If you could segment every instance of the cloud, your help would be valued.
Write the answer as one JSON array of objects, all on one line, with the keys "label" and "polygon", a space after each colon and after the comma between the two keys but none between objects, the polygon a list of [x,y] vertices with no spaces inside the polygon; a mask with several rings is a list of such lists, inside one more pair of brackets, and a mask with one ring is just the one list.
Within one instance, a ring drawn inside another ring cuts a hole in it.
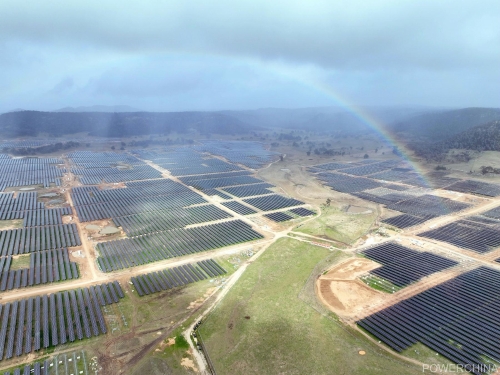
[{"label": "cloud", "polygon": [[313,63],[328,68],[371,69],[382,66],[434,69],[444,69],[452,67],[492,67],[500,62],[500,49],[494,47],[500,43],[500,15],[500,3],[496,1],[462,1],[459,5],[454,1],[409,1],[381,0],[377,1],[353,0],[348,3],[339,1],[322,1],[294,2],[279,0],[272,2],[259,0],[239,2],[227,1],[170,1],[146,0],[142,2],[119,1],[100,2],[94,1],[79,2],[53,1],[48,3],[7,1],[0,3],[0,37],[40,43],[80,44],[100,47],[130,53],[177,51],[230,55]]},{"label": "cloud", "polygon": [[67,77],[65,78],[64,78],[51,89],[48,93],[54,95],[58,95],[66,93],[72,89],[75,85],[74,81],[71,77]]},{"label": "cloud", "polygon": [[[198,109],[249,108],[275,106],[298,107],[320,105],[335,105],[335,95],[360,104],[403,104],[461,106],[475,105],[497,106],[500,95],[500,48],[500,2],[491,0],[478,1],[406,1],[396,0],[306,1],[215,1],[145,0],[141,2],[123,1],[54,1],[48,2],[3,0],[0,4],[0,47],[4,53],[0,55],[0,110],[18,107],[46,109],[95,104],[127,104],[147,109]],[[329,90],[318,90],[320,86],[329,86]]]}]

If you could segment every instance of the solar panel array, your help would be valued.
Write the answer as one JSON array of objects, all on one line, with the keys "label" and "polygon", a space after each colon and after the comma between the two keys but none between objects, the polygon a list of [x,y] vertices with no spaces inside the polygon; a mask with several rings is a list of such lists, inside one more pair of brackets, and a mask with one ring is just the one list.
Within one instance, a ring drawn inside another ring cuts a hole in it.
[{"label": "solar panel array", "polygon": [[89,185],[101,184],[102,182],[113,183],[149,179],[161,178],[162,176],[160,172],[135,157],[124,153],[102,152],[78,151],[68,154],[70,159],[75,166],[70,170],[74,174],[80,176],[80,181],[82,184]]},{"label": "solar panel array", "polygon": [[226,163],[225,161],[205,155],[196,151],[192,148],[186,147],[179,147],[166,150],[165,152],[155,151],[134,150],[135,153],[144,159],[152,161],[159,166],[169,171],[174,176],[183,176],[213,174],[238,171],[248,172],[233,164]]},{"label": "solar panel array", "polygon": [[228,272],[215,261],[210,259],[198,262],[195,264],[188,264],[142,275],[130,278],[139,296],[147,295],[185,285],[206,279],[222,275]]},{"label": "solar panel array", "polygon": [[206,175],[204,179],[193,180],[189,181],[185,181],[184,178],[180,178],[182,182],[199,190],[218,188],[239,185],[245,185],[262,183],[263,181],[254,177],[245,175],[244,176],[226,177],[210,178],[210,175]]},{"label": "solar panel array", "polygon": [[201,145],[193,147],[197,150],[215,155],[218,155],[223,157],[231,163],[240,164],[253,169],[257,169],[278,159],[279,154],[277,153],[266,150],[261,143],[249,141],[232,141],[210,140],[200,141]]},{"label": "solar panel array", "polygon": [[255,231],[247,224],[240,220],[234,220],[225,222],[188,228],[183,228],[148,234],[136,237],[98,243],[97,248],[100,255],[97,260],[101,270],[107,272],[161,260],[209,250],[263,238],[261,234]]},{"label": "solar panel array", "polygon": [[[427,194],[433,189],[442,189],[489,196],[500,196],[500,185],[491,184],[480,181],[462,180],[446,176],[446,172],[439,171],[431,172],[424,176],[419,173],[410,165],[402,160],[397,159],[384,161],[365,160],[354,163],[345,163],[333,162],[306,168],[317,178],[326,185],[337,191],[350,194],[362,199],[385,205],[389,209],[400,211],[403,215],[383,220],[384,223],[403,229],[418,225],[438,216],[445,215],[468,208],[467,204]],[[389,183],[385,181],[398,182],[402,184]],[[412,200],[408,195],[416,195]]]},{"label": "solar panel array", "polygon": [[336,173],[318,173],[316,177],[334,190],[345,193],[350,193],[371,189],[373,189],[384,185],[383,184],[374,180],[368,178],[362,177],[355,177],[347,175]]},{"label": "solar panel array", "polygon": [[295,208],[290,210],[290,212],[294,214],[302,217],[311,216],[315,215],[315,212],[304,208],[302,207],[298,207],[300,208]]},{"label": "solar panel array", "polygon": [[206,200],[198,194],[179,183],[168,179],[158,179],[158,180],[134,182],[127,182],[126,188],[122,188],[105,190],[99,190],[93,186],[92,189],[84,187],[73,188],[71,193],[75,209],[81,222],[85,222],[109,218],[114,219],[124,216],[140,214],[147,212],[169,211],[173,209],[177,209],[181,211],[183,207],[201,203],[206,203]]},{"label": "solar panel array", "polygon": [[0,231],[0,240],[1,256],[23,254],[37,251],[63,248],[75,246],[80,246],[81,242],[76,224],[73,223],[69,224],[64,224],[40,226],[6,230]]},{"label": "solar panel array", "polygon": [[206,189],[202,191],[203,193],[209,196],[217,196],[225,200],[229,200],[233,198],[232,197],[216,189]]},{"label": "solar panel array", "polygon": [[495,219],[500,219],[500,207],[496,207],[496,208],[490,210],[483,213],[481,214],[484,216]]},{"label": "solar panel array", "polygon": [[231,187],[224,188],[223,190],[228,193],[239,198],[244,197],[263,195],[269,194],[273,194],[275,193],[267,188],[274,187],[274,186],[270,184],[266,183],[246,185],[241,186]]},{"label": "solar panel array", "polygon": [[292,219],[293,217],[283,212],[275,212],[273,213],[263,215],[274,222],[282,222],[287,221]]},{"label": "solar panel array", "polygon": [[423,215],[419,216],[408,214],[403,214],[397,216],[382,220],[382,224],[383,223],[402,229],[410,228],[410,227],[422,224],[427,221],[432,219],[437,216],[431,215]]},{"label": "solar panel array", "polygon": [[32,157],[20,158],[12,158],[8,155],[4,155],[0,159],[0,191],[4,191],[8,187],[15,187],[37,185],[42,185],[48,188],[52,182],[58,186],[61,184],[61,178],[66,171],[64,168],[60,168],[56,165],[64,163],[61,159],[51,158],[36,158]]},{"label": "solar panel array", "polygon": [[362,251],[362,255],[383,265],[382,266],[369,272],[388,281],[399,287],[404,287],[419,280],[424,277],[457,265],[458,263],[445,257],[439,256],[429,252],[420,252],[392,242],[388,242]]},{"label": "solar panel array", "polygon": [[101,309],[102,306],[118,302],[119,298],[123,298],[123,292],[118,282],[96,285],[89,288],[79,289],[38,296],[6,303],[0,306],[0,360],[7,359],[41,349],[64,344],[106,333],[107,329]]},{"label": "solar panel array", "polygon": [[456,201],[446,198],[426,194],[422,196],[398,202],[387,206],[390,209],[419,216],[426,215],[433,215],[438,216],[445,215],[463,210],[470,207],[470,204]]},{"label": "solar panel array", "polygon": [[452,361],[465,367],[475,374],[486,374],[492,369],[490,360],[500,363],[500,348],[497,344],[500,340],[500,272],[486,267],[480,267],[456,277],[358,321],[358,325],[398,352],[402,351],[419,342]]},{"label": "solar panel array", "polygon": [[480,181],[466,180],[460,181],[452,184],[445,189],[465,193],[469,193],[487,196],[494,197],[500,196],[500,186],[495,184],[488,183]]},{"label": "solar panel array", "polygon": [[256,213],[257,211],[252,208],[240,203],[236,201],[228,201],[230,202],[226,202],[220,203],[223,205],[233,211],[239,214],[244,215],[248,215]]},{"label": "solar panel array", "polygon": [[500,223],[495,225],[487,224],[473,220],[460,220],[435,229],[418,234],[418,236],[448,243],[463,249],[470,250],[479,253],[483,253],[488,252],[500,247]]},{"label": "solar panel array", "polygon": [[72,211],[71,207],[66,207],[62,208],[45,209],[39,209],[30,211],[26,211],[24,215],[23,226],[26,227],[41,226],[50,225],[63,224],[62,216],[67,215],[71,215]]},{"label": "solar panel array", "polygon": [[253,198],[245,199],[242,201],[263,211],[270,211],[290,207],[303,205],[305,203],[298,200],[291,198],[287,198],[280,195],[274,194],[275,195],[270,195]]},{"label": "solar panel array", "polygon": [[14,270],[10,270],[12,260],[11,256],[0,258],[0,291],[10,290],[25,287],[67,280],[71,279],[75,279],[79,277],[77,264],[69,260],[68,249],[55,249],[57,250],[40,251],[30,254],[30,264],[28,268],[21,268]]},{"label": "solar panel array", "polygon": [[126,232],[128,236],[135,236],[154,232],[158,232],[200,223],[215,221],[232,217],[232,215],[213,205],[204,205],[174,210],[170,210],[151,212],[147,212],[139,214],[117,217],[113,218],[114,223],[122,228]]}]

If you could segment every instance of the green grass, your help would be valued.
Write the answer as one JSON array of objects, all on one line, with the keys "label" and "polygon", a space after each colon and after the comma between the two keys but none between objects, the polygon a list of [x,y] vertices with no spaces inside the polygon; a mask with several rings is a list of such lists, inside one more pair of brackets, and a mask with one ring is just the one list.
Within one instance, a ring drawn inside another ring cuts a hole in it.
[{"label": "green grass", "polygon": [[[273,245],[247,269],[243,276],[202,325],[200,329],[211,358],[215,365],[218,374],[379,374],[418,374],[422,371],[420,367],[398,359],[369,341],[358,332],[345,326],[328,316],[322,315],[298,297],[315,266],[332,253],[327,250],[288,238],[282,238]],[[359,356],[359,349],[367,352],[366,356]]]},{"label": "green grass", "polygon": [[30,256],[28,255],[22,255],[12,259],[11,268],[9,269],[14,270],[25,268],[29,268],[30,264]]},{"label": "green grass", "polygon": [[376,218],[376,213],[355,215],[348,214],[335,207],[324,207],[320,216],[299,226],[295,231],[349,244],[353,243],[368,232],[370,228],[373,224]]},{"label": "green grass", "polygon": [[21,228],[23,225],[23,219],[16,219],[12,220],[0,220],[0,230],[11,227],[16,228]]}]

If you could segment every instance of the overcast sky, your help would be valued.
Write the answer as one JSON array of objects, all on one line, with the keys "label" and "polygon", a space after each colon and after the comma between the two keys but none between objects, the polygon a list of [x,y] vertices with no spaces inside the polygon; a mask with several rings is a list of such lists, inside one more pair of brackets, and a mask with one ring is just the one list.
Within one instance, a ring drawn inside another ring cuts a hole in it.
[{"label": "overcast sky", "polygon": [[70,106],[105,105],[127,105],[146,110],[170,110],[243,109],[267,107],[302,107],[337,105],[335,95],[348,102],[360,105],[415,105],[457,107],[474,106],[500,107],[500,1],[391,0],[261,1],[170,1],[166,0],[118,1],[38,1],[1,0],[0,5],[0,113],[17,108],[47,110]]}]

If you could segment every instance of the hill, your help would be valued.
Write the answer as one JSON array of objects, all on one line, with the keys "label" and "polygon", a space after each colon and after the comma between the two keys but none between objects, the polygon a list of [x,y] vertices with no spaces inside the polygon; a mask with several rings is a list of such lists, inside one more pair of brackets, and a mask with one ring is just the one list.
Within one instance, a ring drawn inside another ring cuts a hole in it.
[{"label": "hill", "polygon": [[153,134],[186,133],[194,130],[204,134],[241,134],[258,129],[226,114],[211,112],[171,112],[167,113],[145,112],[122,113],[88,112],[77,113],[65,112],[19,111],[21,112],[11,112],[0,115],[0,135],[4,137],[35,136],[42,133],[58,136],[86,132],[93,136],[114,137],[122,137]]},{"label": "hill", "polygon": [[[363,118],[355,112],[342,107],[316,107],[312,108],[298,108],[294,109],[280,108],[266,108],[253,110],[239,111],[224,111],[220,113],[227,114],[251,125],[275,128],[302,130],[310,131],[309,130],[350,134],[364,132],[371,129]],[[368,113],[379,122],[387,124],[405,120],[417,114],[429,112],[432,109],[424,108],[403,108],[365,107],[360,111]]]},{"label": "hill", "polygon": [[447,152],[452,149],[457,149],[477,151],[500,151],[500,120],[496,120],[485,124],[473,127],[469,129],[440,142],[418,142],[410,144],[410,148],[414,150],[417,156],[423,157],[429,160],[439,161],[443,160]]},{"label": "hill", "polygon": [[479,151],[500,151],[500,120],[496,121],[493,121],[483,125],[474,127],[448,139],[448,140],[441,142],[443,148],[452,149],[452,148],[459,149],[465,149]]},{"label": "hill", "polygon": [[113,106],[97,105],[92,106],[67,107],[66,107],[53,111],[56,112],[113,112],[143,112],[142,110],[126,105],[117,105]]},{"label": "hill", "polygon": [[404,137],[413,140],[417,139],[437,141],[444,141],[450,137],[461,133],[476,126],[500,119],[500,108],[467,108],[463,109],[425,113],[394,123],[391,127],[392,131],[398,133]]}]

